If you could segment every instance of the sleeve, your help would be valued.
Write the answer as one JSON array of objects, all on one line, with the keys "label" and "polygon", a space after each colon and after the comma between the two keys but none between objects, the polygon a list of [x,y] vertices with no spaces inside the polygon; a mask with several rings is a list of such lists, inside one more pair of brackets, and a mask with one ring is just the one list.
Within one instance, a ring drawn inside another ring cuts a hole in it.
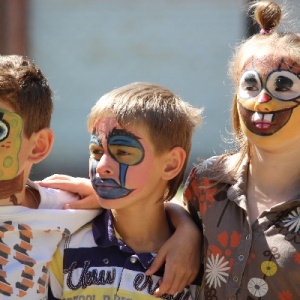
[{"label": "sleeve", "polygon": [[51,300],[57,300],[62,299],[63,291],[63,251],[64,247],[65,239],[63,239],[58,246],[56,251],[53,256],[50,265],[50,277],[48,293],[48,299]]}]

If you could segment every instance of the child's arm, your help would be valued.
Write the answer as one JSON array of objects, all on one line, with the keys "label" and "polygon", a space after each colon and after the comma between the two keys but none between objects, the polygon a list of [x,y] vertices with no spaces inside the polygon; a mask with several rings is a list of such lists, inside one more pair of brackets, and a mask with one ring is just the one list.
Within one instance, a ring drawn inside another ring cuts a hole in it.
[{"label": "child's arm", "polygon": [[63,190],[78,194],[81,200],[75,201],[65,205],[64,208],[69,209],[91,209],[100,208],[100,205],[97,199],[96,195],[89,179],[85,178],[78,177],[74,177],[65,175],[56,174],[46,178],[43,180],[38,182],[40,186]]},{"label": "child's arm", "polygon": [[189,214],[182,206],[172,201],[172,203],[166,203],[165,206],[171,218],[172,223],[176,228],[175,232],[159,251],[154,261],[146,274],[151,275],[155,273],[163,264],[165,261],[165,273],[158,289],[156,290],[155,295],[159,296],[165,293],[174,294],[181,291],[189,284],[191,284],[196,277],[200,269],[200,259],[201,233]]},{"label": "child's arm", "polygon": [[[180,205],[173,201],[165,204],[166,209],[170,216],[173,225],[175,226],[176,230],[172,236],[163,246],[159,251],[149,270],[145,273],[152,276],[165,262],[165,272],[159,287],[155,292],[156,297],[165,293],[174,294],[181,291],[189,284],[193,282],[199,271],[200,267],[200,256],[201,232],[193,221],[189,213]],[[38,183],[42,186],[61,189],[80,194],[81,200],[70,203],[67,208],[84,209],[98,208],[100,207],[93,189],[90,180],[85,178],[77,178],[65,175],[53,175]]]}]

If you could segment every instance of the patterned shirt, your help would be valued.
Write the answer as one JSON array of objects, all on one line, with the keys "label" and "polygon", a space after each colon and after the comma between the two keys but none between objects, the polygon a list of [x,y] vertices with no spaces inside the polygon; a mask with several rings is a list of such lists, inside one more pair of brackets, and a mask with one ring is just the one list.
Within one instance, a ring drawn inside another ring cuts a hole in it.
[{"label": "patterned shirt", "polygon": [[63,237],[72,233],[99,214],[99,210],[66,210],[62,209],[63,204],[77,200],[76,196],[60,190],[56,190],[49,188],[43,188],[32,182],[28,181],[29,185],[38,190],[41,196],[41,202],[38,209],[33,209],[21,206],[0,206],[0,300],[42,300],[47,299],[50,261],[59,243]]},{"label": "patterned shirt", "polygon": [[248,167],[249,162],[247,156],[234,176],[229,176],[228,166],[233,166],[239,157],[237,153],[226,158],[221,164],[222,168],[216,168],[216,163],[220,157],[213,157],[205,161],[191,171],[185,186],[184,197],[190,211],[203,230],[203,240],[204,286],[204,298],[211,300],[229,299],[252,300],[256,299],[271,300],[277,299],[282,300],[300,299],[300,197],[278,204],[263,212],[254,223],[250,224],[247,212],[246,188]]},{"label": "patterned shirt", "polygon": [[[51,273],[50,280],[51,292],[48,299],[79,300],[79,299],[88,300],[114,300],[118,299],[127,300],[153,299],[158,298],[152,295],[156,289],[163,274],[163,269],[152,276],[146,276],[145,272],[149,267],[153,261],[156,253],[136,253],[117,236],[113,226],[111,210],[107,210],[100,215],[96,217],[94,221],[82,228],[81,230],[67,238],[62,242],[57,250],[51,263]],[[200,275],[193,285],[188,286],[174,297],[166,294],[160,297],[164,299],[190,300],[199,299]]]}]

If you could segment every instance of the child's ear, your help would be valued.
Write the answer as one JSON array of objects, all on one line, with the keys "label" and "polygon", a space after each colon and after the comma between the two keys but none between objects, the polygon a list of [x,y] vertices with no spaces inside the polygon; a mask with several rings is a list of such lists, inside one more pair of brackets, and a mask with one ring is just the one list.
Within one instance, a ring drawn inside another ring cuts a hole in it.
[{"label": "child's ear", "polygon": [[43,160],[48,156],[51,151],[54,141],[54,135],[51,129],[47,128],[45,128],[35,133],[33,133],[32,140],[33,138],[33,143],[32,150],[30,154],[29,158],[32,163],[36,164]]},{"label": "child's ear", "polygon": [[184,149],[180,147],[173,147],[175,148],[171,149],[167,155],[166,163],[163,172],[162,178],[165,180],[170,180],[177,176],[180,171],[181,171],[186,159],[186,153]]}]

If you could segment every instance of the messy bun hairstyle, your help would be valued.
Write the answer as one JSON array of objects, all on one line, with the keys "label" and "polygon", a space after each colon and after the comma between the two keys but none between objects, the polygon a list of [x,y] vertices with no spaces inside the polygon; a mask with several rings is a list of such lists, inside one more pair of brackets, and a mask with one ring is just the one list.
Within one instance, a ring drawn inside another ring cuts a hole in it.
[{"label": "messy bun hairstyle", "polygon": [[251,11],[253,9],[254,11],[253,18],[256,23],[260,25],[261,29],[261,34],[270,33],[280,24],[281,19],[282,15],[282,11],[280,6],[274,2],[271,2],[264,1],[260,2],[257,2],[251,6],[250,7]]}]

